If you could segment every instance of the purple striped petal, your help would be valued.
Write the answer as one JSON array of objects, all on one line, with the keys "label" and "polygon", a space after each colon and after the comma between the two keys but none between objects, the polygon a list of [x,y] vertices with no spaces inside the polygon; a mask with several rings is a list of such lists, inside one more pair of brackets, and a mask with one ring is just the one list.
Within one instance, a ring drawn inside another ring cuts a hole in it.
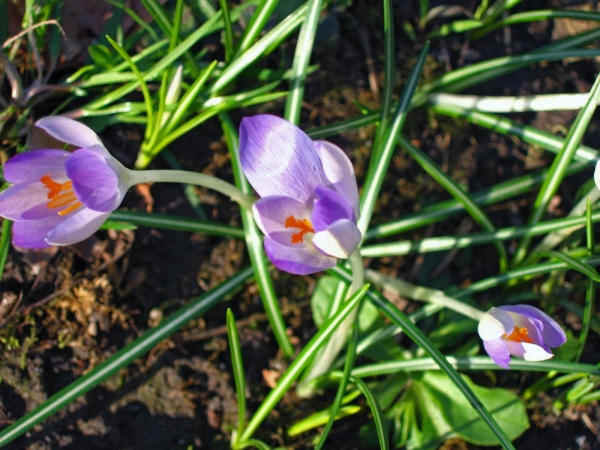
[{"label": "purple striped petal", "polygon": [[543,342],[549,346],[554,348],[566,343],[566,335],[555,320],[539,309],[529,305],[513,305],[511,306],[501,306],[500,308],[517,314],[521,314],[539,322],[538,328],[540,329]]},{"label": "purple striped petal", "polygon": [[483,342],[485,350],[493,361],[502,368],[509,369],[510,358],[510,354],[505,341],[499,338],[498,339],[488,340],[484,340]]},{"label": "purple striped petal", "polygon": [[320,252],[313,246],[304,246],[296,248],[283,245],[266,236],[264,240],[264,248],[266,253],[269,258],[278,269],[298,275],[306,275],[325,270],[335,266],[337,262],[336,258],[327,256]]},{"label": "purple striped petal", "polygon": [[314,203],[314,208],[311,216],[311,220],[315,231],[322,231],[326,229],[333,223],[341,219],[348,219],[354,221],[354,212],[351,205],[339,194],[332,190],[321,186],[317,186],[316,191],[317,200]]},{"label": "purple striped petal", "polygon": [[49,175],[54,179],[66,177],[64,166],[66,160],[70,155],[70,153],[62,150],[42,149],[19,154],[9,159],[4,166],[4,177],[7,182],[15,184],[37,180],[39,182],[42,176]]},{"label": "purple striped petal", "polygon": [[243,170],[251,185],[261,197],[274,196],[286,196],[308,204],[312,199],[317,186],[329,184],[323,170],[322,164],[311,139],[297,127],[285,120],[272,115],[258,115],[242,119],[240,130],[240,157]]},{"label": "purple striped petal", "polygon": [[358,228],[355,223],[347,219],[340,219],[332,224],[325,230],[316,233],[313,239],[313,244],[320,250],[326,254],[337,258],[346,259],[354,252],[360,243],[362,236]]},{"label": "purple striped petal", "polygon": [[87,149],[80,149],[73,153],[68,159],[65,164],[66,171],[68,176],[72,181],[73,189],[78,199],[87,207],[96,211],[103,212],[108,212],[114,210],[121,202],[124,195],[119,188],[119,178],[117,174],[107,163],[106,159],[94,152]]},{"label": "purple striped petal", "polygon": [[354,169],[351,162],[343,150],[331,142],[321,140],[313,142],[322,162],[323,169],[328,180],[338,192],[349,202],[355,213],[357,220],[360,216],[359,211],[359,197],[356,179]]},{"label": "purple striped petal", "polygon": [[52,116],[43,118],[37,121],[35,125],[45,131],[53,137],[61,141],[75,146],[80,148],[93,147],[97,146],[104,147],[101,141],[94,131],[85,125],[72,119],[62,116]]},{"label": "purple striped petal", "polygon": [[47,205],[49,201],[47,197],[48,192],[40,181],[31,181],[11,186],[0,193],[0,216],[16,221],[23,220],[36,220],[58,215],[58,209],[50,209]]},{"label": "purple striped petal", "polygon": [[52,245],[70,245],[83,240],[89,237],[96,231],[97,231],[110,215],[110,212],[100,212],[85,208],[81,208],[73,213],[67,215],[65,220],[49,232],[46,241]]},{"label": "purple striped petal", "polygon": [[292,246],[297,248],[299,244],[292,244],[291,240],[291,236],[299,232],[299,228],[285,228],[286,219],[291,216],[298,220],[310,220],[310,210],[302,203],[288,197],[278,196],[270,196],[257,200],[253,206],[253,212],[256,223],[264,234],[283,245]]},{"label": "purple striped petal", "polygon": [[66,219],[66,217],[56,214],[41,220],[23,221],[16,221],[13,225],[13,243],[15,246],[27,248],[45,248],[51,246],[46,240],[46,238],[50,232]]}]

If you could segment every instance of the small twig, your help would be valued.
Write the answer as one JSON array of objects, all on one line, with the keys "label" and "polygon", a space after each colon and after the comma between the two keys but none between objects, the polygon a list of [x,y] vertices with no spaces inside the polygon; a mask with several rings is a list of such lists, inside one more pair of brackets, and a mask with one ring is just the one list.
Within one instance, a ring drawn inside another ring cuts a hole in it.
[{"label": "small twig", "polygon": [[7,47],[30,31],[38,27],[50,24],[56,25],[60,30],[62,35],[66,40],[66,35],[61,25],[55,20],[51,18],[51,20],[42,21],[27,28],[20,32],[14,36],[6,40],[2,45],[3,49]]},{"label": "small twig", "polygon": [[[195,342],[212,338],[218,336],[227,334],[227,325],[222,326],[210,329],[177,337],[174,339],[176,343],[186,343]],[[238,329],[244,326],[257,322],[267,321],[269,317],[264,313],[254,313],[248,317],[236,321],[236,326]]]},{"label": "small twig", "polygon": [[357,27],[358,35],[359,39],[363,48],[365,55],[365,62],[367,66],[369,86],[375,100],[378,101],[380,98],[380,94],[379,87],[377,82],[377,78],[373,55],[370,43],[368,32],[365,27],[359,26]]},{"label": "small twig", "polygon": [[5,57],[4,53],[0,52],[0,69],[5,69],[3,70],[7,77],[9,81],[11,88],[11,96],[12,100],[19,104],[22,102],[23,96],[23,92],[22,81],[16,69],[10,60]]}]

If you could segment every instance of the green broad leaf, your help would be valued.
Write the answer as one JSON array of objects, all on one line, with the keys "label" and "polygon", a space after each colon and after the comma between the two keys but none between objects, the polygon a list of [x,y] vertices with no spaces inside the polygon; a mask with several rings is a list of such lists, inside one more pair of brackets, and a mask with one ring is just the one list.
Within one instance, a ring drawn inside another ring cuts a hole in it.
[{"label": "green broad leaf", "polygon": [[404,388],[409,380],[408,375],[404,372],[399,372],[388,376],[383,380],[372,386],[372,391],[380,406],[384,410],[390,407],[398,396],[400,391]]},{"label": "green broad leaf", "polygon": [[[413,383],[409,389],[418,401],[421,419],[422,442],[419,444],[425,447],[434,446],[440,442],[451,437],[457,436],[470,443],[487,446],[498,445],[499,441],[480,418],[454,384],[446,375],[440,372],[424,372],[421,377],[414,379]],[[481,387],[473,383],[467,376],[463,375],[463,378],[485,407],[489,411],[510,440],[512,441],[521,435],[529,427],[529,423],[524,404],[519,397],[507,390],[498,388],[490,389]]]},{"label": "green broad leaf", "polygon": [[95,63],[99,66],[103,68],[112,68],[115,64],[114,58],[110,50],[107,46],[100,44],[93,44],[88,47],[88,51],[90,56]]},{"label": "green broad leaf", "polygon": [[[332,306],[338,302],[334,301],[339,283],[339,280],[331,276],[325,276],[320,278],[313,292],[311,300],[311,307],[315,324],[319,328],[324,321],[333,314],[332,310]],[[362,307],[358,317],[360,336],[372,330],[377,326],[383,326],[383,321],[377,309],[372,304],[365,302]]]}]

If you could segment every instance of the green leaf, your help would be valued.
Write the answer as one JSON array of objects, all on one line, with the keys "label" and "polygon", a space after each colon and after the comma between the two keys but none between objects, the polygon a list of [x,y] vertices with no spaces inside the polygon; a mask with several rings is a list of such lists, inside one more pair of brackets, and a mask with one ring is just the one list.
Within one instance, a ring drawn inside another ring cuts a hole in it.
[{"label": "green leaf", "polygon": [[[409,389],[413,391],[421,409],[423,439],[425,447],[431,441],[437,441],[454,436],[458,436],[468,442],[480,445],[495,445],[499,443],[498,438],[494,435],[471,407],[455,385],[445,374],[438,372],[425,372],[421,378],[415,380]],[[519,397],[507,390],[498,388],[492,389],[484,388],[475,384],[467,377],[463,375],[465,381],[498,423],[511,441],[517,438],[530,426],[525,407]]]},{"label": "green leaf", "polygon": [[114,59],[108,47],[104,45],[100,44],[93,44],[88,47],[88,51],[90,56],[95,63],[100,67],[108,69],[114,67]]}]

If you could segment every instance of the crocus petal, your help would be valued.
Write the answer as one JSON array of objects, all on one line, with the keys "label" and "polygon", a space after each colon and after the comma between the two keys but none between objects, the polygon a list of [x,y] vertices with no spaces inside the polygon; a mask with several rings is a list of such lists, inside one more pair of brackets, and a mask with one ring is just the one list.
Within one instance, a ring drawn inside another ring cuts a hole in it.
[{"label": "crocus petal", "polygon": [[330,257],[320,252],[313,246],[292,247],[283,245],[266,236],[264,240],[264,248],[266,253],[269,258],[278,269],[298,275],[306,275],[325,270],[335,266],[337,262],[336,258]]},{"label": "crocus petal", "polygon": [[119,189],[119,178],[117,173],[107,163],[107,159],[88,149],[80,149],[73,153],[67,160],[65,164],[65,168],[68,176],[72,182],[73,189],[78,199],[87,207],[96,211],[107,212],[114,210],[121,202],[124,196],[125,192]]},{"label": "crocus petal", "polygon": [[354,220],[354,212],[351,206],[346,199],[336,192],[323,186],[317,186],[316,191],[317,200],[314,203],[314,208],[311,217],[312,224],[315,231],[322,231],[326,229],[333,223],[341,219],[345,219]]},{"label": "crocus petal", "polygon": [[97,231],[110,215],[110,212],[99,212],[86,208],[82,208],[67,216],[65,220],[48,233],[46,242],[52,245],[70,245],[83,240],[89,237],[96,231]]},{"label": "crocus petal", "polygon": [[361,233],[355,223],[347,219],[340,219],[332,224],[325,230],[316,233],[313,239],[313,243],[318,249],[327,254],[342,259],[348,258],[358,246],[362,237]]},{"label": "crocus petal", "polygon": [[251,185],[261,197],[280,195],[293,198],[303,203],[308,203],[312,198],[317,186],[329,184],[323,170],[321,162],[312,140],[301,130],[286,120],[270,115],[258,115],[242,119],[240,130],[240,157],[243,170]]},{"label": "crocus petal", "polygon": [[541,361],[546,360],[552,358],[553,354],[540,346],[534,344],[522,342],[505,341],[505,343],[510,353],[510,354],[527,361]]},{"label": "crocus petal", "polygon": [[488,340],[483,340],[484,347],[486,351],[492,360],[498,365],[509,370],[510,354],[505,342],[499,338],[498,339]]},{"label": "crocus petal", "polygon": [[478,334],[484,342],[498,339],[505,334],[510,335],[514,328],[514,322],[511,316],[506,312],[499,308],[492,308],[484,314],[478,325]]},{"label": "crocus petal", "polygon": [[525,315],[533,319],[540,321],[542,325],[540,328],[543,341],[546,344],[550,347],[558,347],[566,342],[566,335],[555,320],[539,309],[529,305],[514,305],[510,306],[503,306],[499,308],[516,313]]},{"label": "crocus petal", "polygon": [[310,220],[310,211],[305,204],[288,197],[280,196],[270,196],[257,200],[253,206],[253,212],[256,223],[264,234],[270,237],[283,245],[292,245],[296,247],[299,245],[291,243],[291,236],[299,231],[299,229],[285,226],[286,219],[292,217],[298,220]]},{"label": "crocus petal", "polygon": [[48,208],[48,204],[49,200],[47,196],[48,191],[45,190],[41,182],[38,180],[18,184],[11,186],[0,193],[0,216],[13,220],[36,220],[58,215],[58,210]]},{"label": "crocus petal", "polygon": [[4,166],[4,177],[6,181],[13,184],[27,182],[35,180],[39,181],[44,175],[49,175],[54,179],[65,176],[64,165],[66,160],[70,155],[70,153],[62,150],[46,149],[41,149],[19,154],[9,159]]},{"label": "crocus petal", "polygon": [[360,216],[359,211],[359,197],[356,179],[354,169],[351,162],[343,150],[331,142],[321,140],[313,142],[320,157],[325,175],[334,188],[349,202],[353,209],[357,220]]},{"label": "crocus petal", "polygon": [[43,118],[37,121],[35,125],[45,131],[53,137],[63,142],[82,148],[97,146],[104,147],[101,141],[94,131],[85,125],[72,119],[62,116],[52,116]]},{"label": "crocus petal", "polygon": [[16,221],[13,225],[13,243],[15,246],[27,248],[43,248],[48,247],[51,245],[45,240],[51,230],[52,230],[65,220],[65,216],[54,215],[41,220],[23,221]]}]

